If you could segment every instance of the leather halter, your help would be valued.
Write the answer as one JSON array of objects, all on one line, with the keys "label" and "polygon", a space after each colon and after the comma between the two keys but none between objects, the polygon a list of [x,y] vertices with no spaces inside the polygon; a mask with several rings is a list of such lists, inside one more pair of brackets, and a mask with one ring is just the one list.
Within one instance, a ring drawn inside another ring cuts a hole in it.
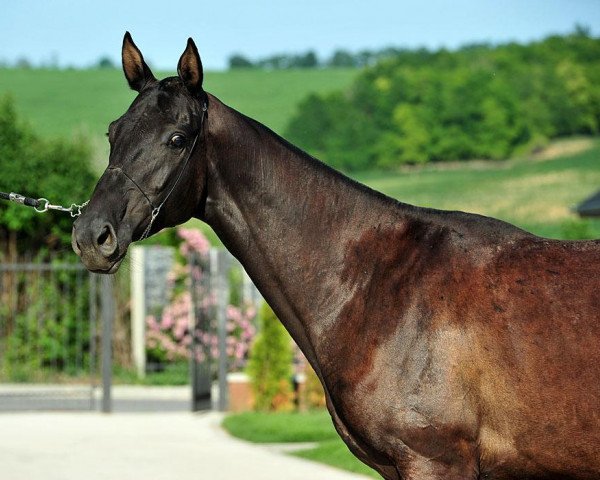
[{"label": "leather halter", "polygon": [[175,180],[164,199],[160,203],[158,206],[154,206],[154,204],[149,197],[133,178],[129,175],[120,167],[113,167],[109,166],[107,170],[115,170],[121,173],[133,183],[147,201],[151,208],[151,215],[149,223],[138,241],[144,240],[149,234],[154,222],[159,214],[162,208],[173,192],[180,180],[190,160],[195,148],[198,138],[202,132],[206,113],[208,109],[206,100],[204,100],[202,107],[202,111],[199,130],[195,137],[186,159]]}]

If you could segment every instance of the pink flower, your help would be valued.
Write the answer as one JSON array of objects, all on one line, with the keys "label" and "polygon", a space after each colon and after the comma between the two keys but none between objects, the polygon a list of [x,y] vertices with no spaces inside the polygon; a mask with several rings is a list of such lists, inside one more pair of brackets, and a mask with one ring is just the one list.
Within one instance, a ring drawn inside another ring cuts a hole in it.
[{"label": "pink flower", "polygon": [[160,324],[160,328],[163,330],[168,330],[174,323],[173,317],[171,315],[168,308],[166,308],[164,313],[163,314],[162,320]]},{"label": "pink flower", "polygon": [[146,324],[150,331],[159,331],[160,327],[158,323],[154,317],[149,315],[146,319]]},{"label": "pink flower", "polygon": [[198,253],[203,256],[207,255],[211,245],[201,231],[193,229],[179,228],[177,232],[179,237],[183,239],[184,241],[181,246],[181,251],[184,256],[193,251]]}]

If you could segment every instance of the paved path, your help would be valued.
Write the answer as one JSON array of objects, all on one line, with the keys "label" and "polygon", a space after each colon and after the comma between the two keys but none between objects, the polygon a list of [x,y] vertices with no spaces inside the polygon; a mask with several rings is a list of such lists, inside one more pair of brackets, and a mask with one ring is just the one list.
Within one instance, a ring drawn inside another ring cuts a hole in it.
[{"label": "paved path", "polygon": [[264,447],[250,444],[232,438],[219,428],[221,416],[215,413],[194,414],[188,413],[118,413],[107,415],[96,413],[8,413],[0,414],[0,480],[192,480],[229,480],[242,478],[246,480],[357,480],[366,478],[315,463],[291,457]]},{"label": "paved path", "polygon": [[[94,389],[93,394],[89,385],[24,384],[0,384],[0,412],[19,411],[59,411],[96,410],[100,409],[102,390],[98,388]],[[191,408],[191,386],[144,386],[116,385],[112,387],[113,412],[189,412]]]}]

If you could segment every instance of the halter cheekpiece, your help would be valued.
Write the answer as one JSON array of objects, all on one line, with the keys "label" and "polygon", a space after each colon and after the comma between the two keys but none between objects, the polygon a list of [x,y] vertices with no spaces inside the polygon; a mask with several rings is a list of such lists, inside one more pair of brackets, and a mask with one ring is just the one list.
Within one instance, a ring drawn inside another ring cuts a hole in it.
[{"label": "halter cheekpiece", "polygon": [[138,241],[144,240],[149,234],[154,222],[160,213],[161,209],[170,197],[181,178],[190,160],[195,148],[198,138],[202,132],[206,113],[208,109],[206,100],[203,100],[202,111],[199,130],[195,137],[186,159],[175,180],[164,199],[160,203],[158,206],[154,206],[154,204],[149,197],[133,178],[129,175],[120,167],[108,167],[108,169],[117,171],[121,173],[133,183],[147,201],[151,208],[151,216],[148,224]]}]

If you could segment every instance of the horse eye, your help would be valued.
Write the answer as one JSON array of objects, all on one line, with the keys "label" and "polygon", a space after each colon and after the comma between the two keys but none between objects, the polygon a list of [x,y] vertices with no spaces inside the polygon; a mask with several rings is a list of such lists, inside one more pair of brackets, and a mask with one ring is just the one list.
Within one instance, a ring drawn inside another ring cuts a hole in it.
[{"label": "horse eye", "polygon": [[182,148],[185,144],[186,140],[184,136],[179,134],[174,134],[170,139],[168,143],[168,145],[174,148]]}]

